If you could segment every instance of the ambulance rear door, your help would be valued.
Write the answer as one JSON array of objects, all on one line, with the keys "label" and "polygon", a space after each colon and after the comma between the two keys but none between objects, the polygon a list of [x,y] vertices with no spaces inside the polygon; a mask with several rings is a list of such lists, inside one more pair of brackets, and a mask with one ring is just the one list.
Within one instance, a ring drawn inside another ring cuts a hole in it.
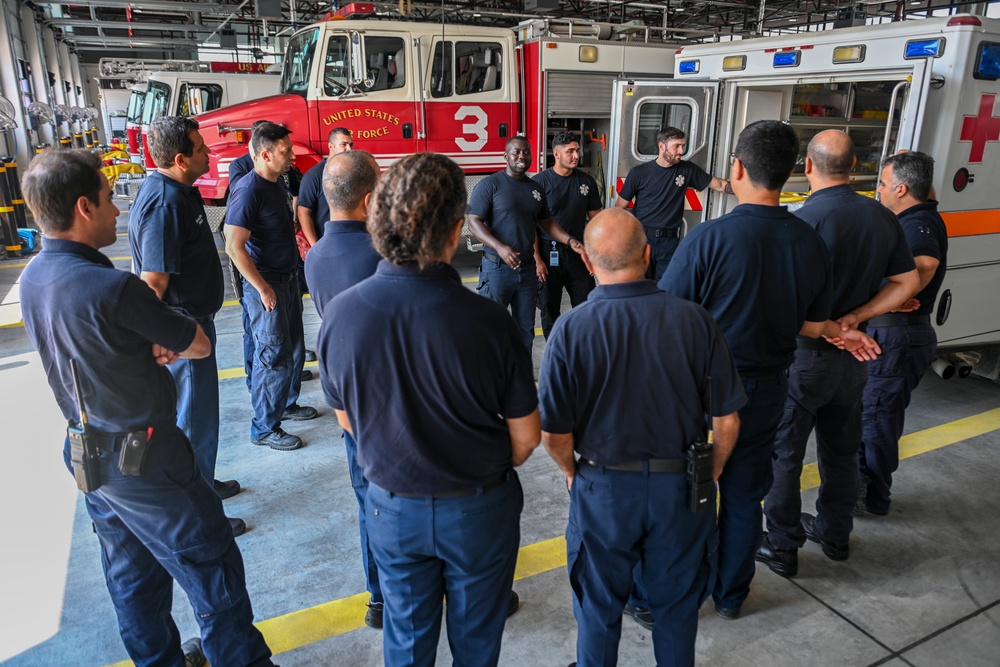
[{"label": "ambulance rear door", "polygon": [[[612,123],[609,146],[608,173],[608,206],[613,206],[628,173],[633,168],[658,156],[657,134],[662,127],[677,127],[687,133],[687,148],[683,159],[692,162],[712,175],[714,166],[712,162],[720,87],[718,82],[684,82],[661,80],[643,80],[615,79],[612,101]],[[687,230],[705,220],[711,191],[698,192],[687,189],[684,218]]]}]

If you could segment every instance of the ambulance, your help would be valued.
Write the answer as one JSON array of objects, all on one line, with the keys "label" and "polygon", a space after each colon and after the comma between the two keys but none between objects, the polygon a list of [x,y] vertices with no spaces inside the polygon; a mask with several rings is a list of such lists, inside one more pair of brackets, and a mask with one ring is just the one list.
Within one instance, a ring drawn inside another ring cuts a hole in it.
[{"label": "ambulance", "polygon": [[[829,128],[845,130],[855,140],[858,162],[850,181],[860,191],[874,192],[881,159],[899,150],[920,150],[935,158],[935,191],[949,234],[948,271],[933,314],[943,362],[957,366],[961,375],[975,365],[977,374],[997,379],[1000,313],[995,296],[1000,277],[1000,135],[1000,20],[962,14],[945,17],[684,47],[677,51],[672,81],[623,77],[614,82],[614,120],[609,159],[613,171],[608,192],[615,192],[633,166],[656,157],[655,132],[662,124],[680,127],[688,132],[687,158],[718,177],[728,177],[729,157],[744,126],[760,119],[779,119],[791,124],[801,139],[800,161],[785,187],[785,200],[801,199],[809,188],[802,170],[807,143],[816,133]],[[734,196],[688,191],[685,221],[688,227],[731,210],[737,203]]]},{"label": "ambulance", "polygon": [[411,152],[432,151],[448,155],[464,169],[470,189],[480,178],[505,168],[503,153],[506,140],[520,133],[528,137],[534,152],[534,171],[551,164],[550,146],[552,135],[568,129],[583,135],[584,168],[600,171],[606,162],[607,138],[611,125],[612,85],[616,77],[661,75],[672,71],[678,42],[644,26],[541,20],[524,22],[514,31],[504,28],[356,19],[322,21],[292,35],[283,62],[279,95],[197,116],[202,133],[212,150],[210,172],[196,183],[205,199],[220,206],[227,199],[229,163],[247,152],[252,121],[267,119],[291,128],[297,167],[304,172],[325,157],[329,130],[346,126],[353,134],[356,148],[371,152],[383,168]]}]

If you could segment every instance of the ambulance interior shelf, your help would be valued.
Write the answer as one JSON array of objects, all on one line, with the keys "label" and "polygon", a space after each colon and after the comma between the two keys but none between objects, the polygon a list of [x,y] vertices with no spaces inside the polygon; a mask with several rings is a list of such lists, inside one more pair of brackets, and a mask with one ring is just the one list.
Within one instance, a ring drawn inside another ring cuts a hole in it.
[{"label": "ambulance interior shelf", "polygon": [[[800,158],[790,182],[804,182],[804,163],[807,146],[814,135],[826,129],[839,129],[848,133],[854,141],[858,161],[852,176],[852,181],[866,183],[876,178],[886,129],[890,130],[889,151],[893,153],[902,99],[897,100],[893,120],[889,122],[889,110],[892,105],[891,97],[898,81],[813,83],[793,85],[789,122],[799,135],[801,143]],[[902,89],[899,94],[900,98],[906,93]]]}]

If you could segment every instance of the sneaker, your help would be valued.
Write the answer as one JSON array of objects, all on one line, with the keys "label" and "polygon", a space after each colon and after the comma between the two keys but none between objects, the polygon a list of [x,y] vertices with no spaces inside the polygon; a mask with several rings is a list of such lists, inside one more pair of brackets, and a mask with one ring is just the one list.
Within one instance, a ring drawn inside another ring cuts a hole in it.
[{"label": "sneaker", "polygon": [[654,619],[650,610],[646,608],[637,607],[627,603],[624,608],[624,614],[630,616],[637,623],[644,628],[651,631],[654,625]]},{"label": "sneaker", "polygon": [[372,628],[379,629],[383,629],[383,621],[384,603],[371,601],[367,604],[368,608],[364,620],[365,624]]},{"label": "sneaker", "polygon": [[313,419],[318,416],[318,412],[315,408],[308,406],[302,406],[294,404],[286,408],[281,418],[282,421],[304,421]]},{"label": "sneaker", "polygon": [[262,438],[256,439],[251,439],[253,444],[259,446],[268,446],[272,449],[280,451],[288,451],[297,449],[303,446],[302,440],[297,436],[286,433],[279,427]]},{"label": "sneaker", "polygon": [[518,611],[520,607],[519,602],[519,596],[515,591],[511,590],[509,596],[508,602],[508,606],[506,612],[506,618],[509,618],[513,615]]},{"label": "sneaker", "polygon": [[206,663],[206,659],[202,647],[201,639],[196,637],[184,642],[181,646],[184,659],[184,667],[203,667]]},{"label": "sneaker", "polygon": [[222,500],[228,499],[240,493],[242,489],[238,481],[234,480],[223,481],[217,480],[213,480],[213,489]]},{"label": "sneaker", "polygon": [[304,361],[309,362],[317,361],[317,355],[315,351],[310,350],[306,349],[304,355]]},{"label": "sneaker", "polygon": [[237,537],[245,533],[247,529],[247,525],[243,519],[227,517],[233,532],[234,537]]}]

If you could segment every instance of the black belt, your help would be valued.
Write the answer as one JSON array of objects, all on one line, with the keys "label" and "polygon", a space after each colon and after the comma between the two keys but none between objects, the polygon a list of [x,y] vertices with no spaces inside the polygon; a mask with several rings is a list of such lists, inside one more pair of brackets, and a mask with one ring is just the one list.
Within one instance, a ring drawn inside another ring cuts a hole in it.
[{"label": "black belt", "polygon": [[102,450],[108,452],[116,452],[120,450],[126,439],[127,433],[112,434],[102,433],[92,431],[88,434],[88,438]]},{"label": "black belt", "polygon": [[838,352],[843,351],[822,338],[798,337],[796,341],[797,348],[801,350],[820,351],[834,351]]},{"label": "black belt", "polygon": [[457,491],[427,494],[414,494],[393,492],[389,492],[391,495],[405,498],[428,499],[450,499],[464,497],[488,492],[498,487],[507,482],[513,477],[513,470],[508,470],[493,480],[481,486]]},{"label": "black belt", "polygon": [[641,472],[647,471],[651,473],[670,473],[683,472],[687,470],[687,461],[682,459],[651,459],[635,461],[612,465],[602,464],[582,457],[580,461],[595,467],[616,471]]},{"label": "black belt", "polygon": [[740,380],[743,382],[747,382],[751,381],[760,382],[772,381],[777,380],[783,376],[784,372],[776,372],[774,373],[754,375],[752,376],[740,374]]},{"label": "black belt", "polygon": [[654,237],[659,238],[663,237],[672,238],[677,238],[679,235],[679,227],[665,228],[644,227],[644,229],[647,233],[651,233]]},{"label": "black belt", "polygon": [[282,273],[260,272],[262,279],[269,283],[274,283],[283,284],[292,282],[295,278],[295,274],[293,273],[286,274]]},{"label": "black belt", "polygon": [[868,322],[869,326],[903,326],[913,324],[930,324],[930,314],[901,313],[889,313],[873,318]]}]

